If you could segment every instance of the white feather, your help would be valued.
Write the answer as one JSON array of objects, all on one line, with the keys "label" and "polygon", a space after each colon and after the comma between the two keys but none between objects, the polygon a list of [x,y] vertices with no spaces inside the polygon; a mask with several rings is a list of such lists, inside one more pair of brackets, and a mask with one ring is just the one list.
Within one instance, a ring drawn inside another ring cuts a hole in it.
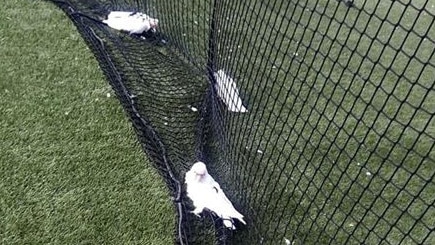
[{"label": "white feather", "polygon": [[196,162],[186,174],[185,179],[187,195],[192,201],[195,208],[192,213],[199,215],[205,208],[213,212],[222,219],[225,226],[231,229],[235,229],[235,227],[232,219],[237,219],[245,225],[244,216],[236,210],[230,200],[226,196],[220,186],[207,171],[206,166],[203,162]]},{"label": "white feather", "polygon": [[154,31],[158,24],[158,20],[150,17],[148,15],[138,12],[117,11],[113,11],[108,14],[107,19],[102,21],[110,27],[117,30],[126,31],[132,34],[140,34],[147,31],[151,29]]},{"label": "white feather", "polygon": [[216,81],[216,88],[217,94],[223,101],[227,106],[229,111],[236,112],[247,112],[247,109],[245,108],[239,95],[239,91],[233,79],[229,76],[222,70],[220,70],[214,73]]},{"label": "white feather", "polygon": [[118,18],[128,18],[128,17],[138,13],[127,11],[111,11],[108,15],[107,19]]}]

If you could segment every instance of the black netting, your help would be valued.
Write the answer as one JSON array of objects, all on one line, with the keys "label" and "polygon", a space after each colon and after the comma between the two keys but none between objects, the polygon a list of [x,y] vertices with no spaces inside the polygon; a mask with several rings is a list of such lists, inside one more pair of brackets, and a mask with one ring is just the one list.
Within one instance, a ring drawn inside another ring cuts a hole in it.
[{"label": "black netting", "polygon": [[[250,1],[222,0],[136,1],[71,0],[67,1],[53,1],[67,13],[91,48],[128,114],[148,155],[167,183],[177,208],[178,226],[174,232],[176,242],[184,244],[336,244],[435,244],[435,149],[435,87],[435,3],[430,0],[363,1],[333,0]],[[207,212],[201,219],[188,212],[194,208],[184,193],[184,174],[196,160],[206,161],[210,172],[221,185],[238,210],[245,215],[248,225],[237,224],[237,230],[231,232],[223,227],[221,221]],[[131,35],[112,29],[101,22],[111,10],[140,11],[160,20],[157,32],[141,35]],[[223,71],[236,82],[242,100],[248,112],[231,112],[220,97],[214,72]]]}]

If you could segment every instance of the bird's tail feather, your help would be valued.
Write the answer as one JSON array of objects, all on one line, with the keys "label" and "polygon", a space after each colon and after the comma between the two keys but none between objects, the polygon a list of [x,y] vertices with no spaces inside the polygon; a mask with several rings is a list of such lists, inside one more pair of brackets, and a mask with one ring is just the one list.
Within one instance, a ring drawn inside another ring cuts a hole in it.
[{"label": "bird's tail feather", "polygon": [[236,210],[234,208],[234,211],[236,212],[232,213],[231,217],[237,219],[242,223],[246,225],[246,223],[243,218],[244,218],[244,216]]},{"label": "bird's tail feather", "polygon": [[236,217],[239,221],[245,225],[246,225],[246,223],[243,218],[243,216],[239,217]]}]

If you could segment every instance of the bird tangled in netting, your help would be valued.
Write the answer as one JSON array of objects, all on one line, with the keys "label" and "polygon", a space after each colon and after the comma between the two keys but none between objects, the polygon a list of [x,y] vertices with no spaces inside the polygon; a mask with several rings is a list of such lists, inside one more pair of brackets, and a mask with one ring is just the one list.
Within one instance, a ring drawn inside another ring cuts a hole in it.
[{"label": "bird tangled in netting", "polygon": [[178,220],[174,241],[181,244],[435,244],[435,201],[434,134],[435,8],[429,1],[320,1],[314,0],[292,1],[254,1],[250,2],[217,0],[197,1],[128,1],[80,0],[54,1],[71,19],[94,54],[132,123],[147,155],[166,182],[176,207]]}]

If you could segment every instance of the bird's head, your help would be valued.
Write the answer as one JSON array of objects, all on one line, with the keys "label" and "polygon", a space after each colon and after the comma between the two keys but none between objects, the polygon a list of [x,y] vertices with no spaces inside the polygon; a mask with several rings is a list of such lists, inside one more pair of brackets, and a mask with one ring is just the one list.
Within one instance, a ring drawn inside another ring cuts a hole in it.
[{"label": "bird's head", "polygon": [[207,171],[206,165],[202,162],[196,162],[191,168],[196,177],[198,181],[202,179],[208,172]]}]

